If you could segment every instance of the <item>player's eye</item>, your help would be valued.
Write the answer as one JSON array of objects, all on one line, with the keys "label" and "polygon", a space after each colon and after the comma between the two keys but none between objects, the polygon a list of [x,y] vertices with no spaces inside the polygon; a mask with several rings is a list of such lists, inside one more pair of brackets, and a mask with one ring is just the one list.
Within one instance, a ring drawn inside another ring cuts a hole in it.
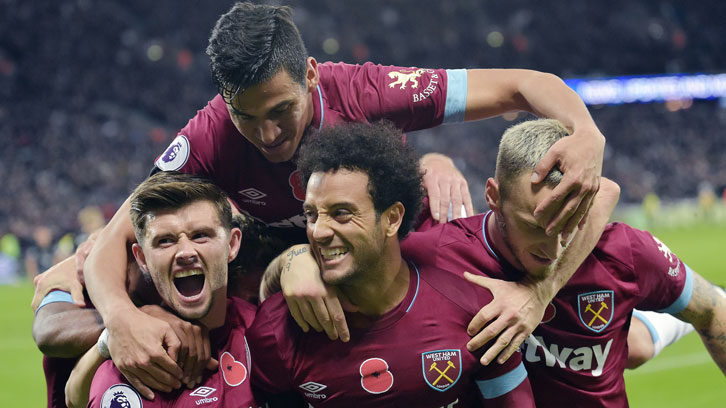
[{"label": "player's eye", "polygon": [[307,223],[315,223],[317,220],[317,213],[313,211],[309,210],[305,210],[304,212],[304,216]]},{"label": "player's eye", "polygon": [[208,238],[209,236],[207,233],[203,232],[199,232],[192,235],[192,240],[197,241],[202,241]]},{"label": "player's eye", "polygon": [[341,222],[345,222],[351,219],[353,214],[349,210],[345,209],[338,209],[333,212],[333,217],[336,221]]}]

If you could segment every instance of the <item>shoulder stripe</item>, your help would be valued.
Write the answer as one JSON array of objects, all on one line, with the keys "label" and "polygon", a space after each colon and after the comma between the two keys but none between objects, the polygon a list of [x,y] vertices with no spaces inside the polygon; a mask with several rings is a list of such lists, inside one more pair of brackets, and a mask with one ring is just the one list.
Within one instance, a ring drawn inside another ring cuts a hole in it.
[{"label": "shoulder stripe", "polygon": [[664,309],[659,310],[659,312],[664,313],[668,313],[674,315],[679,313],[686,308],[690,301],[692,296],[693,290],[693,273],[690,267],[684,263],[685,268],[686,272],[685,284],[680,296],[674,301],[672,305]]},{"label": "shoulder stripe", "polygon": [[322,91],[319,83],[317,86],[317,90],[319,95],[320,107],[320,113],[321,111],[320,118],[320,122],[318,130],[319,133],[322,130],[324,122],[324,118],[325,110],[322,95]]},{"label": "shoulder stripe", "polygon": [[484,399],[493,399],[506,394],[513,390],[525,380],[527,376],[527,372],[522,362],[513,370],[501,376],[488,380],[475,381]]},{"label": "shoulder stripe", "polygon": [[417,279],[415,292],[413,298],[411,302],[406,310],[406,313],[410,310],[414,303],[417,297],[419,289],[420,283],[420,277],[418,269],[416,265],[412,262],[411,261],[411,265],[415,268],[416,274]]},{"label": "shoulder stripe", "polygon": [[450,123],[463,122],[465,117],[467,90],[467,69],[462,69],[450,70],[446,70],[448,80],[447,83],[447,91],[443,123]]},{"label": "shoulder stripe", "polygon": [[38,311],[45,306],[51,303],[61,302],[68,303],[73,303],[73,300],[71,294],[65,291],[58,290],[54,290],[49,293],[45,296],[36,310],[35,313],[37,316]]},{"label": "shoulder stripe", "polygon": [[490,209],[485,215],[483,219],[482,226],[482,233],[486,247],[490,254],[498,261],[500,260],[491,246],[488,240],[486,231],[487,221],[490,216],[491,216],[492,212]]}]

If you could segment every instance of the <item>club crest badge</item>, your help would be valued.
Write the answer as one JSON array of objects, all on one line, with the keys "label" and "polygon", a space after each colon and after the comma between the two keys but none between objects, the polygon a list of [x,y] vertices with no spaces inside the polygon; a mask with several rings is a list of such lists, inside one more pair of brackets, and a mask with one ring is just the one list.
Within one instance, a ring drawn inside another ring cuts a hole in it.
[{"label": "club crest badge", "polygon": [[578,295],[578,313],[580,320],[585,327],[597,333],[602,332],[610,323],[614,314],[614,292],[611,290],[603,290]]},{"label": "club crest badge", "polygon": [[141,397],[134,388],[126,384],[115,384],[108,388],[103,394],[100,407],[105,408],[143,408],[143,403]]},{"label": "club crest badge", "polygon": [[171,143],[162,155],[155,162],[156,167],[163,171],[175,171],[181,169],[186,163],[188,159],[190,151],[190,147],[188,139],[183,135],[178,135]]},{"label": "club crest badge", "polygon": [[452,387],[459,379],[462,372],[461,353],[459,349],[449,349],[447,350],[441,350],[422,353],[422,366],[424,379],[429,386],[438,391],[443,392]]}]

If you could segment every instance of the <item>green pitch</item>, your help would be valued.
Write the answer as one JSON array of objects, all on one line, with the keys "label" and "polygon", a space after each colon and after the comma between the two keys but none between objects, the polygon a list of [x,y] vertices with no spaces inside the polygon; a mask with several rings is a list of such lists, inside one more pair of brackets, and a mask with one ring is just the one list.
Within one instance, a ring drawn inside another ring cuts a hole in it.
[{"label": "green pitch", "polygon": [[[722,406],[726,400],[726,380],[710,359],[696,334],[691,334],[679,342],[663,351],[660,355],[637,370],[626,372],[627,389],[632,407],[711,407]],[[45,407],[45,384],[42,372],[41,356],[34,344],[31,335],[32,316],[29,305],[32,297],[32,287],[29,282],[16,286],[0,286],[0,369],[0,399],[2,406],[15,407]],[[686,229],[671,230],[651,229],[655,234],[696,271],[718,285],[726,285],[726,226],[705,225]]]}]

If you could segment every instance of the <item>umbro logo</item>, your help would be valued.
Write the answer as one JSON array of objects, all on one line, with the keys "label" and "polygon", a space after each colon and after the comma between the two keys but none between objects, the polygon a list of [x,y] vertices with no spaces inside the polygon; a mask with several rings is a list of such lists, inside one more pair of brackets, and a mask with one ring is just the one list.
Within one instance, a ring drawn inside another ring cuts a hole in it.
[{"label": "umbro logo", "polygon": [[193,396],[206,397],[210,395],[216,391],[216,389],[211,387],[201,386],[196,389],[191,393],[188,395]]},{"label": "umbro logo", "polygon": [[238,191],[238,193],[252,200],[259,200],[267,196],[268,195],[254,188],[249,188],[242,190]]},{"label": "umbro logo", "polygon": [[316,393],[321,391],[327,388],[327,386],[319,383],[314,382],[310,381],[312,382],[307,382],[299,386],[300,388],[304,390],[312,393]]}]

